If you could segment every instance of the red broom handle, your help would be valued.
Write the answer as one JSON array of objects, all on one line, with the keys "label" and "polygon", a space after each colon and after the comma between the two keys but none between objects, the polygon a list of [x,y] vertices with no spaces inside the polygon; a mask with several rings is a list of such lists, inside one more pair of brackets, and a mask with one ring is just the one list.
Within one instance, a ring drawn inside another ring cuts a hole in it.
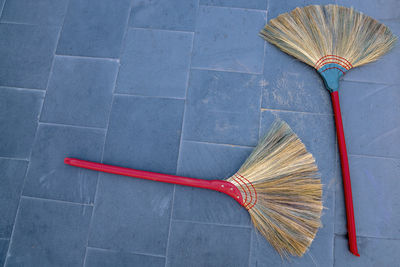
[{"label": "red broom handle", "polygon": [[357,256],[360,256],[358,252],[357,245],[355,224],[353,204],[349,166],[347,153],[344,133],[338,93],[339,92],[335,91],[331,93],[332,103],[334,112],[337,136],[340,156],[342,175],[344,191],[345,202],[347,221],[347,225],[349,244],[349,248],[352,253]]},{"label": "red broom handle", "polygon": [[162,182],[175,184],[194,187],[208,189],[218,191],[226,194],[232,197],[242,205],[244,204],[240,191],[231,183],[227,181],[221,180],[207,180],[184,177],[179,176],[156,173],[152,172],[144,171],[121,167],[99,163],[82,160],[73,158],[65,158],[63,163],[73,166],[88,169],[109,173],[138,178]]}]

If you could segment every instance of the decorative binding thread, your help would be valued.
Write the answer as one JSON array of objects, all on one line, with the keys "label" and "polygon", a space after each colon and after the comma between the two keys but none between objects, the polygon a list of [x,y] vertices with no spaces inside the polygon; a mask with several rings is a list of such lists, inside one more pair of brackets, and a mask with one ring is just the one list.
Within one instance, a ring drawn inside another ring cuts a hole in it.
[{"label": "decorative binding thread", "polygon": [[[315,63],[314,68],[318,70],[322,68],[324,66],[328,64],[335,64],[339,65],[345,69],[347,71],[354,67],[352,65],[347,59],[336,55],[326,55],[322,57]],[[344,74],[345,72],[341,70]],[[340,71],[340,68],[336,68],[339,69]],[[326,70],[325,68],[324,72]],[[334,68],[336,67],[331,67]]]},{"label": "decorative binding thread", "polygon": [[240,187],[241,188],[244,195],[244,201],[242,205],[248,210],[249,210],[254,207],[257,202],[257,193],[253,184],[246,178],[238,173],[235,173],[233,179]]}]

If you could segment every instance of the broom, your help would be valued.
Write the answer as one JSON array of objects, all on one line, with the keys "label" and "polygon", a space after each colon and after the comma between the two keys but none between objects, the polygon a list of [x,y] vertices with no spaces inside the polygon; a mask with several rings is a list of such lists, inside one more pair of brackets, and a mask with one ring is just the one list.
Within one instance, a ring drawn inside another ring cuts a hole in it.
[{"label": "broom", "polygon": [[318,174],[318,170],[313,157],[306,149],[304,145],[287,124],[281,121],[276,121],[270,131],[261,141],[238,171],[226,180],[205,180],[141,171],[71,158],[65,158],[64,162],[70,165],[105,172],[169,183],[215,190],[226,194],[232,197],[241,205],[248,210],[254,225],[258,230],[282,256],[295,255],[300,256],[305,253],[315,236],[317,231],[321,224],[320,219],[322,208],[322,187]]},{"label": "broom", "polygon": [[277,18],[271,20],[260,33],[262,37],[282,50],[316,69],[322,77],[326,87],[330,92],[333,105],[341,163],[346,209],[349,244],[350,251],[358,256],[351,187],[348,161],[339,102],[338,90],[340,77],[352,68],[360,66],[376,60],[391,49],[394,45],[396,38],[386,26],[371,18],[350,8],[333,5],[320,6],[312,5],[301,8],[296,8],[292,12],[279,15]]}]

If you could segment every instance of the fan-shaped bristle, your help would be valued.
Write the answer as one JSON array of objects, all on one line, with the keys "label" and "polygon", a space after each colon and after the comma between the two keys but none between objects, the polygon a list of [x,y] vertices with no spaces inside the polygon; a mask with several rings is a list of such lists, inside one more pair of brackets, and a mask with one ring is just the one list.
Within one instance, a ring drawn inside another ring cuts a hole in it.
[{"label": "fan-shaped bristle", "polygon": [[350,8],[334,5],[318,6],[320,5],[312,5],[301,8],[297,8],[290,12],[281,15],[271,20],[260,33],[263,38],[275,45],[285,52],[316,68],[318,67],[318,61],[324,57],[333,55],[338,57],[337,62],[347,61],[349,68],[356,67],[376,60],[391,49],[395,45],[396,38],[387,27],[374,19]]},{"label": "fan-shaped bristle", "polygon": [[244,205],[249,211],[252,221],[258,230],[282,256],[286,256],[290,254],[300,256],[307,250],[315,236],[317,231],[321,224],[320,219],[322,208],[322,188],[314,158],[306,149],[304,145],[285,122],[276,121],[270,131],[259,144],[236,174],[227,180],[234,184],[242,194]]}]

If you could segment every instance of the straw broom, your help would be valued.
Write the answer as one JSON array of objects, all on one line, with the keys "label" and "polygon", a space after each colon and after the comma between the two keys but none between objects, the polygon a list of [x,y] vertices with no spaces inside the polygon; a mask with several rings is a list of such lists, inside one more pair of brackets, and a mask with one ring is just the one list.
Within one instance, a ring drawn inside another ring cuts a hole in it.
[{"label": "straw broom", "polygon": [[396,38],[386,26],[371,18],[350,8],[333,5],[320,6],[313,5],[295,9],[289,13],[282,14],[271,20],[260,33],[262,37],[282,50],[316,69],[322,77],[326,87],[331,94],[336,126],[341,163],[345,198],[349,244],[350,251],[358,256],[351,187],[349,168],[338,95],[339,79],[349,70],[376,60],[391,49],[395,45]]},{"label": "straw broom", "polygon": [[65,158],[64,162],[70,165],[105,172],[175,184],[190,186],[214,190],[224,193],[232,197],[241,205],[248,210],[254,225],[258,230],[282,256],[294,255],[301,256],[307,249],[313,240],[320,225],[320,219],[322,208],[322,188],[314,158],[306,149],[304,145],[287,124],[281,121],[276,121],[270,131],[260,142],[249,157],[237,172],[226,180],[205,180],[141,171],[71,158]]}]

